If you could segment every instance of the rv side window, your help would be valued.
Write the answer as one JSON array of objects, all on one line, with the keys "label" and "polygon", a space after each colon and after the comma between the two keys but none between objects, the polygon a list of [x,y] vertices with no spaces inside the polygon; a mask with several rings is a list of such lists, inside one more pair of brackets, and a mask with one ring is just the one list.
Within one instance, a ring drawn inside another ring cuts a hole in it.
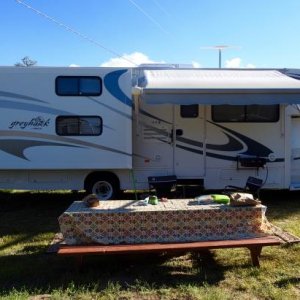
[{"label": "rv side window", "polygon": [[197,118],[199,114],[199,111],[197,103],[196,105],[180,105],[180,116],[183,118]]},{"label": "rv side window", "polygon": [[277,122],[279,119],[279,105],[221,105],[212,106],[212,120],[215,122]]},{"label": "rv side window", "polygon": [[97,116],[60,116],[56,118],[56,131],[57,135],[64,136],[96,136],[101,135],[102,131],[102,119]]},{"label": "rv side window", "polygon": [[102,83],[100,78],[95,76],[60,76],[56,78],[56,94],[60,96],[99,96],[102,91]]}]

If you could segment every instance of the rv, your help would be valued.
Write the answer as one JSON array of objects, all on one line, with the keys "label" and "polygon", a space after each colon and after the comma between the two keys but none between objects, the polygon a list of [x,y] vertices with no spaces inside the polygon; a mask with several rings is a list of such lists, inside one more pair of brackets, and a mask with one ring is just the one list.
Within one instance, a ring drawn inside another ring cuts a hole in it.
[{"label": "rv", "polygon": [[249,176],[260,178],[263,182],[263,189],[300,189],[300,90],[300,70],[286,69],[203,69],[183,68],[164,66],[128,68],[0,67],[0,106],[1,110],[0,129],[0,189],[54,190],[59,189],[82,190],[97,194],[101,199],[115,199],[120,190],[149,189],[149,178],[158,181],[170,178],[181,184],[199,183],[206,189],[221,189],[228,185],[243,186]]}]

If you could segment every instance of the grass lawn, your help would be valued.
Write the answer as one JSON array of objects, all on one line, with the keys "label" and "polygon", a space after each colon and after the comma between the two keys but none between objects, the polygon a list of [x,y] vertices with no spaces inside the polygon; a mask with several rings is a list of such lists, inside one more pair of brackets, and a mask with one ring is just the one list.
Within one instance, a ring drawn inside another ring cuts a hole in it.
[{"label": "grass lawn", "polygon": [[[50,242],[59,230],[57,218],[73,201],[83,198],[83,194],[61,193],[16,193],[0,192],[0,299],[7,299],[196,299],[300,299],[300,243],[287,247],[267,247],[263,249],[260,269],[251,266],[250,257],[246,249],[226,249],[213,251],[210,257],[203,258],[189,254],[178,257],[149,256],[125,257],[86,257],[82,272],[76,272],[73,258],[64,258],[45,253]],[[263,203],[268,206],[267,215],[270,222],[300,237],[300,193],[277,192],[272,195],[268,193],[261,194]]]}]

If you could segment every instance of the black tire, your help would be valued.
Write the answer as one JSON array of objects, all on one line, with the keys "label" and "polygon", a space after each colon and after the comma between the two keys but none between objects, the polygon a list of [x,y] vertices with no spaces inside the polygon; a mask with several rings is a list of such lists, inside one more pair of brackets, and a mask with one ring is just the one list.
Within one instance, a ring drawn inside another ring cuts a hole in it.
[{"label": "black tire", "polygon": [[94,176],[88,180],[87,188],[86,189],[89,194],[96,194],[100,201],[101,200],[107,200],[116,199],[119,193],[119,184],[117,178],[109,174],[105,175],[99,175],[101,174]]}]

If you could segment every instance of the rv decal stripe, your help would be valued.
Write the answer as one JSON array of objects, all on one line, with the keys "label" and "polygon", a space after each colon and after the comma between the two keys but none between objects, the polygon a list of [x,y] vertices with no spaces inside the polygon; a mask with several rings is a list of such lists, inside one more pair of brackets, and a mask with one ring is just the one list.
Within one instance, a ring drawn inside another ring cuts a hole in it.
[{"label": "rv decal stripe", "polygon": [[244,148],[243,144],[235,138],[227,133],[225,132],[223,132],[227,137],[229,141],[228,142],[228,143],[223,145],[219,145],[207,144],[206,147],[207,149],[221,151],[242,151]]},{"label": "rv decal stripe", "polygon": [[[253,155],[266,156],[273,152],[261,144],[232,130],[226,128],[222,126],[220,127],[226,130],[222,132],[227,136],[228,140],[226,144],[221,145],[213,144],[207,144],[206,149],[218,151],[242,151],[246,148],[243,145],[243,143],[233,136],[235,135],[244,142],[247,147],[247,151],[241,152],[244,154]],[[177,137],[176,140],[185,144],[198,147],[203,149],[203,143],[198,141],[193,140],[182,137]],[[220,126],[213,123],[213,125]]]},{"label": "rv decal stripe", "polygon": [[[210,152],[206,152],[205,154],[206,156],[215,158],[230,161],[237,161],[237,157],[235,157],[223,155],[218,154]],[[176,145],[176,147],[187,151],[190,152],[198,154],[203,155],[203,151],[202,150],[198,150],[193,148],[186,147],[181,145]],[[278,162],[282,162],[285,160],[282,158],[278,158],[273,161],[267,160],[267,162],[271,163]]]},{"label": "rv decal stripe", "polygon": [[10,131],[0,131],[0,135],[1,137],[5,136],[9,137],[18,136],[18,137],[35,138],[45,139],[58,142],[62,142],[67,143],[67,144],[62,144],[59,146],[68,146],[68,143],[69,144],[73,144],[77,146],[79,146],[101,150],[103,150],[120,154],[128,156],[131,156],[131,153],[127,153],[127,152],[112,148],[100,145],[93,143],[80,140],[73,138],[58,136],[49,134],[45,134],[30,132],[23,132],[12,130]]},{"label": "rv decal stripe", "polygon": [[178,141],[189,145],[196,146],[202,148],[203,148],[203,144],[204,143],[200,142],[186,138],[182,137],[176,137],[176,141]]},{"label": "rv decal stripe", "polygon": [[198,154],[203,155],[203,150],[199,150],[192,148],[191,148],[184,146],[180,145],[176,145],[176,147],[187,151],[190,152],[192,152]]},{"label": "rv decal stripe", "polygon": [[224,132],[223,133],[227,135],[226,132],[232,134],[233,136],[238,138],[247,145],[247,150],[238,154],[253,155],[253,156],[268,157],[272,152],[273,154],[272,150],[263,145],[264,144],[259,143],[252,139],[235,131],[215,123],[208,121],[207,122],[224,130]]},{"label": "rv decal stripe", "polygon": [[[223,155],[206,151],[205,152],[205,153],[206,156],[215,158],[230,161],[237,161],[237,156],[233,156]],[[183,150],[201,155],[203,155],[204,153],[204,151],[199,149],[192,148],[185,146],[177,144],[176,143],[176,148],[179,148]],[[268,159],[267,158],[267,162],[273,163],[274,162],[282,162],[285,160],[282,158],[278,158],[273,161],[271,161]],[[163,140],[159,139],[156,140],[166,143],[170,144],[169,143]]]},{"label": "rv decal stripe", "polygon": [[[206,152],[206,156],[212,157],[224,160],[235,161],[236,161],[236,157],[221,155],[209,152]],[[176,147],[187,151],[203,155],[203,150],[199,150],[187,147],[180,145],[176,145]]]},{"label": "rv decal stripe", "polygon": [[132,118],[131,114],[125,113],[112,107],[101,102],[97,100],[92,97],[89,97],[91,100],[99,105],[100,105],[118,114],[126,118],[131,120]]},{"label": "rv decal stripe", "polygon": [[149,113],[144,110],[140,109],[139,112],[140,113],[143,115],[159,121],[167,124],[172,125],[172,123],[164,120],[153,115]]},{"label": "rv decal stripe", "polygon": [[[34,104],[21,103],[13,101],[10,101],[0,100],[0,108],[16,109],[21,110],[33,112],[36,112],[50,114],[57,116],[58,115],[66,115],[68,116],[73,114],[67,111],[46,107]],[[103,127],[104,127],[111,130],[115,130],[115,129],[111,127],[104,124],[103,123]]]},{"label": "rv decal stripe", "polygon": [[48,102],[35,98],[21,94],[18,94],[4,91],[0,91],[0,97],[7,97],[23,100],[28,100],[44,103],[48,103]]},{"label": "rv decal stripe", "polygon": [[289,72],[284,75],[288,75],[288,76],[298,80],[300,80],[300,75],[296,73]]},{"label": "rv decal stripe", "polygon": [[24,155],[24,151],[28,148],[40,146],[57,146],[74,147],[78,147],[78,146],[59,143],[52,142],[48,142],[32,140],[26,140],[16,139],[12,140],[8,139],[4,139],[0,140],[0,150],[23,159],[28,160],[28,158]]},{"label": "rv decal stripe", "polygon": [[169,137],[172,135],[170,134],[164,129],[160,129],[153,126],[152,126],[142,123],[144,125],[145,129],[144,130],[144,134],[146,131],[147,135],[150,131],[150,133],[153,132],[153,134],[157,134],[161,135],[165,137]]},{"label": "rv decal stripe", "polygon": [[0,100],[0,106],[1,108],[16,109],[28,111],[33,111],[43,113],[52,114],[56,115],[59,114],[70,115],[70,112],[65,111],[47,107],[42,106],[34,104],[21,103],[13,101],[10,101]]},{"label": "rv decal stripe", "polygon": [[[217,158],[225,160],[234,161],[236,161],[236,157],[227,156],[223,155],[216,154],[208,152],[206,152],[206,156]],[[176,147],[187,151],[203,155],[203,150],[198,150],[191,148],[179,145],[176,145]]]},{"label": "rv decal stripe", "polygon": [[116,98],[123,103],[131,107],[132,107],[132,101],[121,89],[119,85],[119,79],[123,74],[127,72],[127,69],[123,70],[120,70],[114,71],[108,74],[104,77],[104,83],[107,90]]},{"label": "rv decal stripe", "polygon": [[[224,144],[206,144],[206,148],[205,155],[207,156],[225,160],[233,161],[237,161],[237,156],[241,154],[253,156],[257,156],[266,158],[268,162],[281,162],[285,160],[282,158],[277,158],[271,161],[269,159],[269,155],[273,153],[271,149],[260,143],[240,133],[216,123],[206,120],[206,121],[212,125],[220,128],[222,133],[228,138],[228,142]],[[176,141],[183,144],[176,144],[176,147],[187,151],[203,155],[203,149],[204,145],[203,142],[186,138],[182,136],[177,136]],[[167,137],[171,137],[171,132],[169,133],[161,130],[153,126],[150,126],[142,122],[144,126],[144,139],[155,139],[165,143],[171,142],[158,137],[157,134],[163,135]],[[215,153],[212,151],[219,151],[226,152],[223,154],[219,153]],[[227,152],[236,152],[231,155]],[[147,130],[151,130],[152,134],[147,132]],[[192,148],[188,146],[196,147],[197,148]],[[294,158],[299,160],[300,158]],[[149,116],[153,118],[150,114]]]},{"label": "rv decal stripe", "polygon": [[[206,144],[206,149],[214,150],[219,151],[241,151],[244,149],[243,144],[233,137],[225,132],[224,133],[228,138],[229,139],[228,143],[221,145]],[[183,143],[190,145],[195,146],[202,148],[203,148],[203,144],[204,143],[193,140],[182,137],[177,137],[176,140]]]}]

